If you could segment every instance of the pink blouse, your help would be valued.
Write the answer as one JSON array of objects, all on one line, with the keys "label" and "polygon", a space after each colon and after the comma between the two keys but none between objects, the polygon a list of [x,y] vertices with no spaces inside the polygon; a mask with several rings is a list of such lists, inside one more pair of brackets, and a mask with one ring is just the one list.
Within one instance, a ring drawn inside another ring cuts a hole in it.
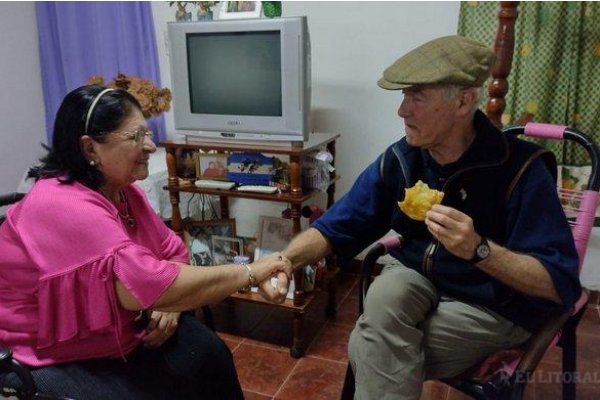
[{"label": "pink blouse", "polygon": [[128,228],[119,216],[117,208],[102,195],[78,183],[62,184],[55,178],[39,180],[22,201],[8,210],[6,220],[0,228],[0,345],[11,348],[16,359],[28,365],[41,366],[70,361],[103,357],[123,357],[140,344],[144,332],[134,327],[134,320],[139,313],[126,310],[120,306],[116,295],[115,280],[119,280],[145,308],[150,308],[175,279],[180,269],[177,262],[188,263],[188,253],[182,240],[161,221],[151,208],[142,190],[131,184],[124,191],[129,203],[130,213],[136,218],[136,227]]}]

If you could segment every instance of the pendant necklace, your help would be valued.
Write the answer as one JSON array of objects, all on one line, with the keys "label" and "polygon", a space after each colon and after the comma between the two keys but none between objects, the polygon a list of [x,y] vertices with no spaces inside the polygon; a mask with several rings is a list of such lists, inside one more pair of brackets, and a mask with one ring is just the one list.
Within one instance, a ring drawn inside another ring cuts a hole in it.
[{"label": "pendant necklace", "polygon": [[129,205],[126,197],[122,191],[120,191],[119,194],[121,203],[124,203],[124,212],[121,212],[120,208],[118,208],[118,211],[119,215],[123,220],[128,227],[133,228],[136,226],[136,221],[134,217],[129,213]]}]

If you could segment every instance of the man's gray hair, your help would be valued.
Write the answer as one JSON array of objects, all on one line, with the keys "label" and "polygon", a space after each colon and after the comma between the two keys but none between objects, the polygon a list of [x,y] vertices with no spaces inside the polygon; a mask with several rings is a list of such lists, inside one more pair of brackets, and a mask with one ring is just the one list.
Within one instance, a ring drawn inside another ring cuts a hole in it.
[{"label": "man's gray hair", "polygon": [[455,99],[459,95],[461,90],[468,89],[475,89],[475,99],[472,111],[474,113],[478,109],[482,102],[484,97],[484,87],[468,87],[453,85],[446,85],[443,89],[443,95],[446,100],[450,100]]}]

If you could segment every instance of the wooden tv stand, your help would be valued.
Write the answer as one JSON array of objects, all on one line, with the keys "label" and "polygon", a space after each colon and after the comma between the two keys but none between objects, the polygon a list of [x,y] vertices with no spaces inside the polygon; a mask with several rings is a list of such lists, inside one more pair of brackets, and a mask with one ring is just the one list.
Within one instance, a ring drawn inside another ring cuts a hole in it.
[{"label": "wooden tv stand", "polygon": [[[318,194],[318,190],[303,190],[300,161],[302,155],[325,146],[335,159],[335,142],[340,134],[318,133],[311,133],[307,142],[301,142],[302,146],[272,146],[268,142],[257,144],[223,143],[197,140],[191,141],[167,141],[160,143],[166,149],[166,161],[168,172],[168,185],[164,188],[169,191],[172,210],[172,228],[178,235],[183,236],[183,227],[179,205],[180,199],[179,192],[188,192],[219,196],[221,207],[221,219],[229,218],[228,198],[243,198],[288,203],[291,210],[291,217],[293,221],[293,235],[298,234],[301,230],[300,220],[302,204]],[[267,194],[263,193],[241,192],[234,189],[225,190],[221,189],[199,188],[195,186],[180,186],[177,174],[176,149],[185,149],[231,153],[236,152],[252,152],[285,155],[289,156],[290,174],[290,191],[286,193]],[[290,350],[291,355],[296,358],[303,356],[305,351],[304,344],[304,314],[313,297],[313,293],[305,293],[303,289],[302,269],[294,271],[295,288],[293,300],[287,299],[281,304],[273,304],[264,300],[258,293],[235,293],[230,298],[278,307],[293,312],[293,344]],[[328,302],[325,312],[328,317],[335,317],[335,286],[332,277],[336,270],[335,263],[329,262],[327,276]],[[335,183],[338,177],[332,174],[327,191],[327,208],[334,203]]]}]

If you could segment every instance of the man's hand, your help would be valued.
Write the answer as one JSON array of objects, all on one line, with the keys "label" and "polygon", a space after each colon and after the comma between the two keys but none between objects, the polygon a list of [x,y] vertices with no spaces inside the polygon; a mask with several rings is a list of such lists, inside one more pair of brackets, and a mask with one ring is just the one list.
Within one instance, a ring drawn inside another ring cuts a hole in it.
[{"label": "man's hand", "polygon": [[143,339],[145,346],[149,348],[156,348],[160,346],[173,335],[178,325],[178,320],[180,316],[180,312],[169,312],[151,311],[150,318],[147,328],[147,334]]},{"label": "man's hand", "polygon": [[263,298],[274,303],[279,304],[283,302],[286,298],[289,288],[289,282],[290,280],[285,272],[278,272],[276,276],[268,278],[259,283],[259,292]]},{"label": "man's hand", "polygon": [[469,260],[473,257],[475,249],[482,238],[475,232],[472,219],[467,215],[453,208],[441,205],[435,205],[427,212],[425,222],[429,231],[433,236],[437,240],[452,254],[463,259]]},{"label": "man's hand", "polygon": [[266,262],[274,266],[273,272],[260,282],[259,283],[259,293],[267,300],[276,303],[282,303],[285,299],[288,291],[289,285],[292,275],[292,265],[289,259],[288,259],[278,252],[259,260],[258,263]]}]

